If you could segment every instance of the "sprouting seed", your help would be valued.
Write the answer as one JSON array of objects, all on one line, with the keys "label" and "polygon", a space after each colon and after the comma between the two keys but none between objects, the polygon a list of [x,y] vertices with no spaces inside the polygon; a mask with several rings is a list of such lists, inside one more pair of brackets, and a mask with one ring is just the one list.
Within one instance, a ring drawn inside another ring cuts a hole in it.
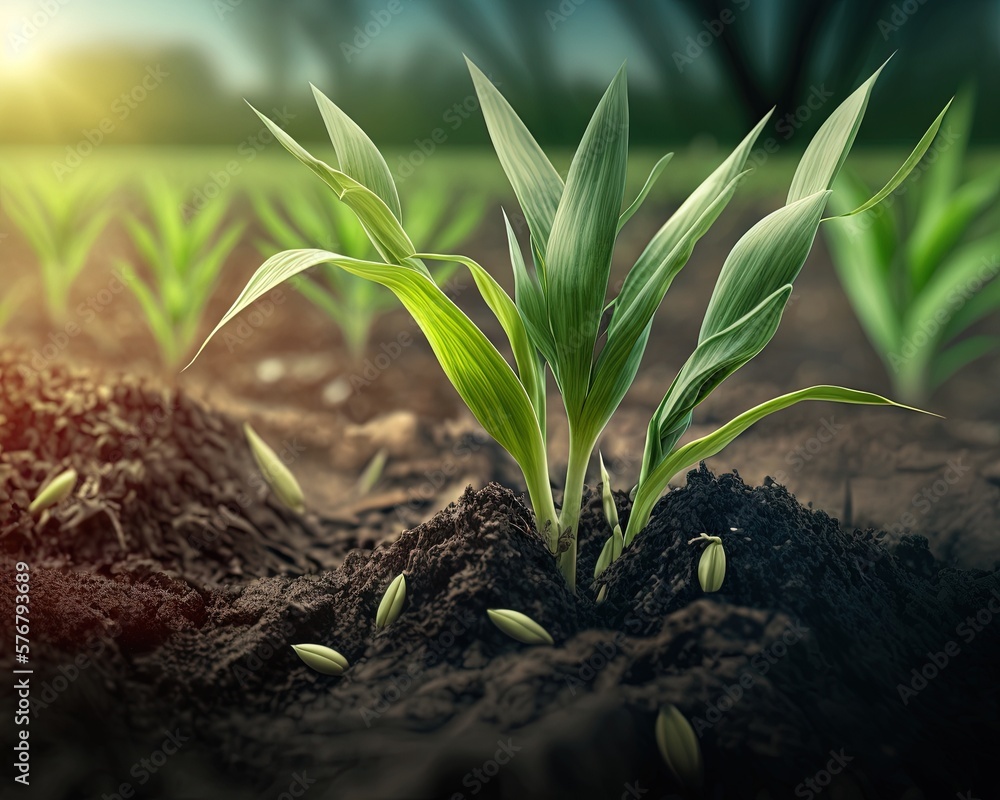
[{"label": "sprouting seed", "polygon": [[594,574],[595,579],[609,566],[621,556],[624,548],[624,539],[620,525],[615,524],[614,533],[606,541],[596,564]]},{"label": "sprouting seed", "polygon": [[703,784],[703,764],[701,750],[695,733],[688,721],[675,705],[667,705],[661,708],[656,721],[655,730],[657,743],[664,761],[683,786],[691,790],[700,791]]},{"label": "sprouting seed", "polygon": [[75,469],[71,468],[59,474],[43,488],[29,506],[29,513],[34,514],[59,503],[68,496],[76,485],[78,475]]},{"label": "sprouting seed", "polygon": [[292,510],[302,514],[305,510],[304,495],[295,477],[279,457],[261,438],[248,423],[244,423],[244,431],[254,458],[264,478],[279,501]]},{"label": "sprouting seed", "polygon": [[540,625],[525,614],[510,609],[488,609],[487,613],[493,624],[510,637],[525,644],[540,645],[554,645],[554,641],[550,634]]},{"label": "sprouting seed", "polygon": [[606,600],[608,592],[608,585],[604,583],[601,587],[598,593],[596,601],[598,604],[602,603]]},{"label": "sprouting seed", "polygon": [[400,615],[405,602],[407,589],[404,574],[401,573],[390,583],[380,602],[376,615],[375,630],[379,631],[392,624]]},{"label": "sprouting seed", "polygon": [[611,529],[614,530],[619,524],[619,519],[613,494],[609,475],[604,462],[602,454],[599,451],[599,460],[602,484],[602,500],[605,515]]},{"label": "sprouting seed", "polygon": [[688,543],[707,541],[708,545],[703,552],[699,561],[698,576],[702,589],[707,593],[719,591],[724,581],[726,572],[726,557],[721,538],[717,536],[712,536],[703,533]]},{"label": "sprouting seed", "polygon": [[323,674],[334,676],[340,676],[346,671],[349,665],[347,659],[338,652],[326,646],[315,644],[303,644],[299,645],[292,645],[293,650],[305,664],[314,670]]}]

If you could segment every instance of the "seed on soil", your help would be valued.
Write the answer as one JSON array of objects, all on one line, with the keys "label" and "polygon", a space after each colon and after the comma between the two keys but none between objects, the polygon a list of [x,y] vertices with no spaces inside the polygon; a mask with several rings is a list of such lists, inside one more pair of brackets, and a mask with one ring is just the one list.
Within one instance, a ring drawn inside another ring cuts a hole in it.
[{"label": "seed on soil", "polygon": [[550,634],[540,625],[529,617],[519,612],[507,609],[488,609],[487,613],[493,624],[510,637],[525,644],[536,645],[554,645],[554,641]]},{"label": "seed on soil", "polygon": [[707,541],[708,543],[699,560],[698,571],[699,582],[704,592],[709,593],[719,591],[724,581],[726,572],[726,557],[721,538],[717,536],[711,536],[703,533],[697,538],[688,543]]},{"label": "seed on soil", "polygon": [[76,485],[78,475],[75,469],[71,468],[59,474],[51,481],[46,486],[29,505],[29,513],[35,514],[60,502],[68,496]]},{"label": "seed on soil", "polygon": [[379,631],[392,624],[400,616],[405,601],[407,589],[404,574],[401,573],[390,583],[380,602],[376,615],[375,630]]},{"label": "seed on soil", "polygon": [[254,458],[264,478],[279,501],[290,509],[303,514],[305,510],[304,494],[295,477],[274,450],[269,447],[248,423],[244,423],[244,431]]},{"label": "seed on soil", "polygon": [[703,764],[701,752],[697,737],[689,722],[675,705],[665,705],[660,711],[656,720],[655,731],[657,743],[662,756],[670,770],[685,787],[699,793],[703,784]]},{"label": "seed on soil", "polygon": [[303,644],[291,646],[302,661],[312,669],[325,675],[340,676],[349,666],[347,659],[338,652],[328,647],[316,644]]}]

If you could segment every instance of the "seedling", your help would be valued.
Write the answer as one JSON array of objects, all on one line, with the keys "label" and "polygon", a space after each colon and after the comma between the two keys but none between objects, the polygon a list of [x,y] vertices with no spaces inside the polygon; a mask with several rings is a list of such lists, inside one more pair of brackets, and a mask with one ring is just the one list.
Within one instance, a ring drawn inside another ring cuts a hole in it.
[{"label": "seedling", "polygon": [[[325,246],[354,258],[367,259],[377,256],[363,228],[351,210],[328,190],[318,189],[289,198],[258,193],[251,197],[255,212],[267,234],[267,239],[256,243],[263,254],[273,253],[276,247],[291,250],[304,247]],[[378,318],[399,305],[392,293],[372,282],[345,272],[333,264],[322,265],[318,280],[303,275],[293,285],[307,298],[326,313],[340,330],[351,357],[357,362],[364,358],[373,326]],[[446,223],[442,217],[452,206],[447,187],[442,183],[425,182],[419,189],[420,203],[414,205],[407,222],[408,232],[415,241],[427,243],[428,248],[446,250],[462,243],[480,222],[485,202],[482,195],[463,196],[454,206],[456,214]],[[441,284],[454,272],[453,265],[443,265],[434,275]]]},{"label": "seedling", "polygon": [[29,513],[36,514],[57,504],[69,496],[77,483],[78,477],[76,470],[71,468],[57,475],[43,488],[29,506]]},{"label": "seedling", "polygon": [[148,267],[148,276],[145,280],[124,261],[121,266],[132,271],[136,277],[128,285],[138,299],[159,349],[162,363],[169,370],[174,370],[189,353],[197,335],[204,311],[223,264],[238,242],[244,228],[242,223],[223,224],[228,206],[218,200],[208,205],[189,221],[184,218],[184,197],[178,188],[161,178],[152,178],[145,183],[143,192],[150,221],[147,225],[134,215],[125,216],[124,222],[137,251]]},{"label": "seedling", "polygon": [[[334,166],[313,157],[267,117],[261,117],[278,141],[323,181],[358,218],[381,260],[363,260],[324,250],[292,250],[272,256],[259,269],[211,335],[272,287],[322,263],[391,288],[420,326],[446,374],[479,422],[518,461],[539,526],[570,587],[576,583],[576,541],[586,470],[599,437],[635,377],[658,305],[697,242],[725,207],[746,174],[746,162],[766,117],[696,190],[654,236],[629,273],[617,298],[607,299],[612,254],[618,234],[645,199],[670,156],[661,160],[636,199],[623,212],[628,129],[625,68],[621,69],[600,102],[564,181],[499,91],[471,62],[470,69],[497,154],[518,198],[530,232],[531,272],[509,221],[506,225],[515,280],[515,299],[509,297],[486,269],[465,255],[419,252],[403,227],[400,200],[387,164],[368,136],[318,89],[314,93],[338,157]],[[653,506],[676,473],[716,453],[761,418],[806,399],[881,405],[898,405],[876,394],[832,386],[816,386],[778,397],[745,412],[708,435],[678,447],[678,442],[690,425],[694,408],[729,376],[761,351],[776,331],[784,307],[822,221],[831,185],[851,149],[878,71],[827,118],[799,161],[785,205],[758,222],[740,239],[725,262],[703,322],[697,348],[679,372],[650,423],[634,502],[623,538],[627,547],[648,522]],[[463,264],[509,339],[515,365],[509,365],[497,348],[442,290],[427,267],[428,260]],[[561,512],[557,514],[550,484],[546,438],[546,374],[550,369],[562,397],[569,424],[569,449]],[[897,187],[928,148],[942,120],[939,116],[889,184],[854,212],[869,209]],[[607,309],[612,311],[606,331],[600,325]]]},{"label": "seedling", "polygon": [[[995,223],[980,225],[1000,193],[1000,173],[995,168],[961,183],[965,172],[964,158],[973,118],[974,100],[971,90],[960,93],[948,115],[950,141],[942,146],[919,183],[894,201],[857,218],[838,222],[827,229],[828,240],[841,283],[872,345],[884,363],[895,393],[909,403],[925,402],[932,392],[961,368],[1000,347],[1000,337],[980,335],[962,337],[978,321],[1000,309],[1000,237]],[[867,194],[867,188],[858,176],[844,175],[833,205],[841,211]]]},{"label": "seedling", "polygon": [[104,182],[77,177],[58,182],[46,175],[33,173],[29,176],[15,174],[4,183],[3,208],[27,240],[38,259],[47,312],[51,324],[60,327],[68,322],[71,289],[86,263],[93,245],[110,218],[110,210],[105,203],[108,191]]}]

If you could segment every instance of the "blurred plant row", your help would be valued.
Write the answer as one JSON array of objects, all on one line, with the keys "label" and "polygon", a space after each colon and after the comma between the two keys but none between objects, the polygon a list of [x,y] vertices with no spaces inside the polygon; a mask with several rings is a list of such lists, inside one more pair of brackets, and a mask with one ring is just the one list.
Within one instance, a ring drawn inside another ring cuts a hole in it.
[{"label": "blurred plant row", "polygon": [[[36,264],[10,264],[14,271],[0,294],[0,327],[7,323],[30,293],[41,298],[51,329],[61,330],[74,321],[73,290],[85,266],[97,250],[118,253],[112,261],[141,310],[165,371],[177,371],[189,357],[223,266],[246,244],[267,255],[281,249],[321,246],[361,259],[371,256],[369,241],[355,218],[318,186],[307,184],[281,188],[258,186],[243,195],[221,196],[205,202],[186,185],[155,173],[122,187],[122,180],[81,177],[58,180],[46,170],[10,170],[0,182],[0,218],[7,217],[32,250]],[[327,315],[340,332],[345,346],[355,360],[364,356],[376,320],[397,306],[389,291],[331,269],[303,277],[294,286]],[[474,231],[485,212],[487,195],[453,191],[447,183],[426,181],[413,189],[419,193],[408,224],[427,246],[447,250],[464,242]],[[107,250],[99,240],[118,220],[126,238]]]},{"label": "blurred plant row", "polygon": [[[33,251],[35,264],[8,264],[9,275],[0,291],[0,327],[9,320],[30,294],[43,298],[49,326],[59,330],[72,320],[74,287],[96,250],[122,273],[156,344],[163,369],[174,373],[191,355],[223,266],[246,246],[265,257],[283,249],[322,248],[363,260],[373,256],[368,238],[354,216],[317,182],[265,176],[239,191],[193,189],[186,178],[155,173],[134,178],[132,164],[113,175],[100,173],[57,180],[47,167],[5,169],[0,182],[0,231],[15,230]],[[1000,338],[980,332],[980,322],[1000,309],[1000,233],[997,198],[1000,194],[1000,169],[971,171],[966,149],[974,115],[974,94],[968,89],[958,96],[934,145],[917,170],[885,203],[870,212],[826,225],[828,245],[845,292],[871,344],[883,362],[895,396],[910,403],[922,403],[955,372],[1000,347]],[[407,183],[412,196],[406,227],[422,249],[451,253],[475,233],[495,190],[456,189],[471,182],[453,172],[447,176]],[[298,279],[294,286],[331,319],[352,359],[363,359],[376,321],[398,304],[389,291],[327,264]],[[837,183],[831,206],[835,214],[854,206],[872,190],[848,172]],[[106,247],[103,235],[117,226],[125,235]],[[455,265],[442,265],[435,276],[443,282]]]}]

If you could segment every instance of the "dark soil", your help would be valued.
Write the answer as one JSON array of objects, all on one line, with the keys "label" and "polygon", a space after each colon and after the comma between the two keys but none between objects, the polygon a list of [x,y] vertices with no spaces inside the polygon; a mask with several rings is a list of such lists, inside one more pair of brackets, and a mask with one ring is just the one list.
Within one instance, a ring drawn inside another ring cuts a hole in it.
[{"label": "dark soil", "polygon": [[[276,797],[297,781],[311,783],[310,797],[388,798],[523,797],[618,797],[637,786],[658,796],[679,791],[657,753],[652,734],[657,707],[674,702],[697,727],[707,766],[709,798],[782,797],[825,769],[833,751],[849,764],[836,783],[857,797],[899,797],[912,786],[931,799],[970,789],[987,798],[997,789],[990,761],[1000,727],[998,683],[1000,584],[995,574],[944,567],[915,536],[888,550],[875,532],[847,532],[825,514],[804,509],[778,485],[749,488],[733,473],[716,478],[703,469],[659,503],[649,528],[607,573],[608,601],[596,607],[587,578],[605,534],[598,497],[591,495],[582,521],[581,592],[568,591],[519,497],[495,484],[473,493],[385,547],[350,553],[340,569],[299,577],[277,576],[211,589],[167,572],[123,563],[110,576],[68,571],[36,559],[31,578],[37,770],[44,797],[101,797],[127,784],[141,797]],[[686,543],[701,530],[724,537],[730,567],[722,592],[706,597],[695,579],[699,548]],[[548,628],[556,647],[527,647],[503,636],[485,617],[490,606],[520,609]],[[353,665],[341,679],[318,675],[296,659],[289,643],[324,643],[341,651]],[[402,571],[410,587],[404,613],[388,630],[373,634],[374,613],[383,588]],[[151,771],[140,765],[171,737],[181,743],[178,764]],[[900,694],[930,659],[952,652],[936,678]],[[0,613],[11,619],[10,595],[4,592]]]}]

